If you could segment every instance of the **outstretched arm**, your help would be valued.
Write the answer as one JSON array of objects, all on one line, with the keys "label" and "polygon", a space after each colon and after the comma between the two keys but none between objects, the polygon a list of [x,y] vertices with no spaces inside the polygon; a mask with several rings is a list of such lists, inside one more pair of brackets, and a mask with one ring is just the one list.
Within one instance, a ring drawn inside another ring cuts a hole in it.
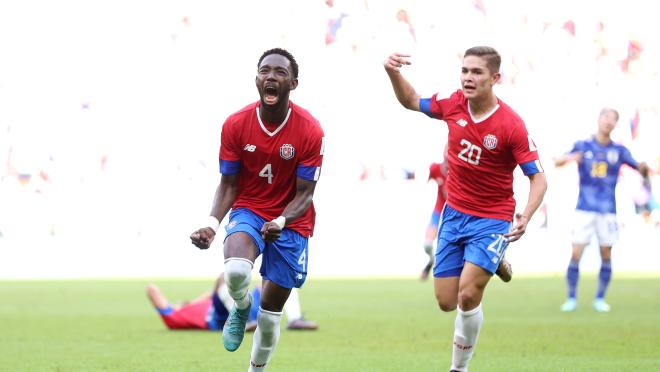
[{"label": "outstretched arm", "polygon": [[554,161],[555,167],[560,167],[572,161],[580,162],[582,157],[582,153],[580,152],[573,152],[575,153],[571,153],[563,155],[557,158],[553,159]]},{"label": "outstretched arm", "polygon": [[518,240],[525,233],[527,225],[532,216],[541,204],[547,188],[547,182],[545,174],[546,173],[541,172],[529,175],[530,185],[530,190],[527,204],[522,213],[517,213],[514,227],[510,233],[504,235],[508,240],[508,242],[513,242]]},{"label": "outstretched arm", "polygon": [[210,216],[215,218],[218,222],[210,222],[209,225],[214,224],[216,226],[209,226],[201,228],[191,234],[190,239],[194,245],[201,249],[208,249],[214,238],[219,223],[226,215],[235,201],[238,190],[238,186],[239,174],[233,174],[228,175],[222,174],[220,183],[217,187]]},{"label": "outstretched arm", "polygon": [[410,55],[395,53],[388,57],[384,64],[384,67],[390,79],[396,96],[399,102],[407,109],[416,111],[420,111],[419,101],[420,97],[412,86],[401,74],[400,69],[405,65],[410,65],[409,56]]},{"label": "outstretched arm", "polygon": [[284,227],[304,214],[311,205],[316,184],[316,181],[306,180],[298,177],[296,183],[296,195],[285,208],[281,216],[272,221],[269,221],[264,224],[261,230],[262,236],[266,241],[274,241],[278,239]]}]

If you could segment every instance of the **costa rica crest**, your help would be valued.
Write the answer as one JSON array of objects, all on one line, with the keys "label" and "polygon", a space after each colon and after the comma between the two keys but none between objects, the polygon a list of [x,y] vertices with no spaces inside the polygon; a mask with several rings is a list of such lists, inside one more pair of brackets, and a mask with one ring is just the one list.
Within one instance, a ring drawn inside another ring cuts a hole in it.
[{"label": "costa rica crest", "polygon": [[492,150],[497,146],[497,139],[494,135],[490,134],[489,134],[485,136],[483,140],[483,144],[487,149]]},{"label": "costa rica crest", "polygon": [[293,158],[295,154],[295,148],[290,144],[283,144],[280,148],[280,155],[283,159],[288,160]]}]

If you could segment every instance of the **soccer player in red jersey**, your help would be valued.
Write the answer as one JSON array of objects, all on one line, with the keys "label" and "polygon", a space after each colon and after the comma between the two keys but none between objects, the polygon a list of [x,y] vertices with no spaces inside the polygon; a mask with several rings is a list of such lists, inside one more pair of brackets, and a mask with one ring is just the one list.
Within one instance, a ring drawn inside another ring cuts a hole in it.
[{"label": "soccer player in red jersey", "polygon": [[[389,56],[384,65],[398,100],[405,108],[422,112],[433,118],[446,121],[448,128],[448,159],[449,169],[447,181],[448,197],[441,218],[434,270],[435,297],[442,311],[457,311],[453,343],[452,370],[466,372],[483,322],[482,301],[484,291],[491,277],[497,270],[508,244],[518,240],[525,233],[528,222],[541,203],[547,187],[546,179],[540,164],[536,146],[529,135],[522,119],[507,105],[494,94],[493,87],[499,80],[501,58],[494,48],[481,46],[468,49],[464,55],[460,77],[461,88],[446,99],[436,94],[429,98],[422,98],[400,72],[401,66],[410,65],[410,56],[396,53]],[[530,181],[528,202],[522,212],[515,215],[516,221],[512,223],[515,211],[515,201],[513,197],[513,171],[518,164]]]},{"label": "soccer player in red jersey", "polygon": [[422,272],[419,279],[423,280],[427,280],[434,261],[433,248],[433,243],[437,236],[438,226],[440,222],[440,216],[446,200],[446,181],[447,173],[446,150],[445,153],[445,160],[441,163],[431,163],[429,170],[429,174],[428,181],[434,180],[437,185],[437,196],[435,205],[425,233],[424,249],[425,253],[429,255],[429,260]]},{"label": "soccer player in red jersey", "polygon": [[224,242],[225,278],[231,296],[235,302],[223,331],[223,342],[226,350],[235,351],[241,344],[252,299],[248,290],[253,264],[258,255],[263,255],[260,271],[263,279],[261,299],[251,356],[250,371],[263,371],[278,342],[282,310],[292,288],[302,286],[307,274],[307,254],[308,240],[314,230],[315,214],[312,198],[320,174],[324,150],[324,133],[318,121],[307,111],[289,100],[290,92],[298,86],[298,65],[294,57],[286,50],[277,48],[264,52],[258,62],[256,85],[260,99],[228,117],[222,128],[220,154],[221,181],[216,191],[208,225],[192,233],[191,238],[193,244],[202,249],[208,248],[215,236],[219,223],[231,209]]}]

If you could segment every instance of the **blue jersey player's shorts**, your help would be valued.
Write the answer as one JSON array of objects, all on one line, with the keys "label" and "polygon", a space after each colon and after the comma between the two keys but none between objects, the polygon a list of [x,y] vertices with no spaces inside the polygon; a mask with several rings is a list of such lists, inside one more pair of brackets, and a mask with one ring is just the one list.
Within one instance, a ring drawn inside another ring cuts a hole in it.
[{"label": "blue jersey player's shorts", "polygon": [[435,257],[434,277],[445,277],[460,276],[466,260],[493,274],[497,269],[508,244],[503,235],[509,232],[511,227],[511,222],[495,219],[478,217],[460,212],[445,204],[438,236],[438,244]]},{"label": "blue jersey player's shorts", "polygon": [[308,239],[291,229],[285,228],[277,241],[270,243],[266,243],[261,236],[261,228],[266,221],[248,209],[240,208],[230,212],[229,222],[226,227],[227,237],[236,232],[244,232],[250,235],[263,257],[260,272],[263,278],[271,281],[285,288],[300,288],[306,279],[307,269]]}]

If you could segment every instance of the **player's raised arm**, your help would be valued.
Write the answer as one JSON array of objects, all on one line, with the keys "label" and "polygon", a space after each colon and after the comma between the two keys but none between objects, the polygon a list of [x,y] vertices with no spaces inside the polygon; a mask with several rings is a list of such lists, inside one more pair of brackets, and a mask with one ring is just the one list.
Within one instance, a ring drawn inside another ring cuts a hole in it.
[{"label": "player's raised arm", "polygon": [[420,96],[408,81],[404,78],[400,72],[401,67],[405,65],[410,65],[409,55],[397,53],[394,53],[388,57],[384,63],[384,67],[390,79],[396,96],[399,102],[407,109],[416,111],[420,111],[419,101]]},{"label": "player's raised arm", "polygon": [[220,223],[230,209],[236,197],[238,189],[238,182],[239,176],[237,172],[236,174],[222,174],[220,182],[216,190],[208,225],[193,232],[190,237],[192,244],[201,249],[206,249],[210,247]]},{"label": "player's raised arm", "polygon": [[317,182],[312,180],[308,180],[298,177],[296,183],[296,192],[295,196],[288,204],[283,211],[281,216],[272,221],[269,221],[264,224],[261,230],[262,236],[266,241],[273,241],[278,239],[285,225],[290,223],[305,213],[309,208],[312,202],[315,188]]}]

